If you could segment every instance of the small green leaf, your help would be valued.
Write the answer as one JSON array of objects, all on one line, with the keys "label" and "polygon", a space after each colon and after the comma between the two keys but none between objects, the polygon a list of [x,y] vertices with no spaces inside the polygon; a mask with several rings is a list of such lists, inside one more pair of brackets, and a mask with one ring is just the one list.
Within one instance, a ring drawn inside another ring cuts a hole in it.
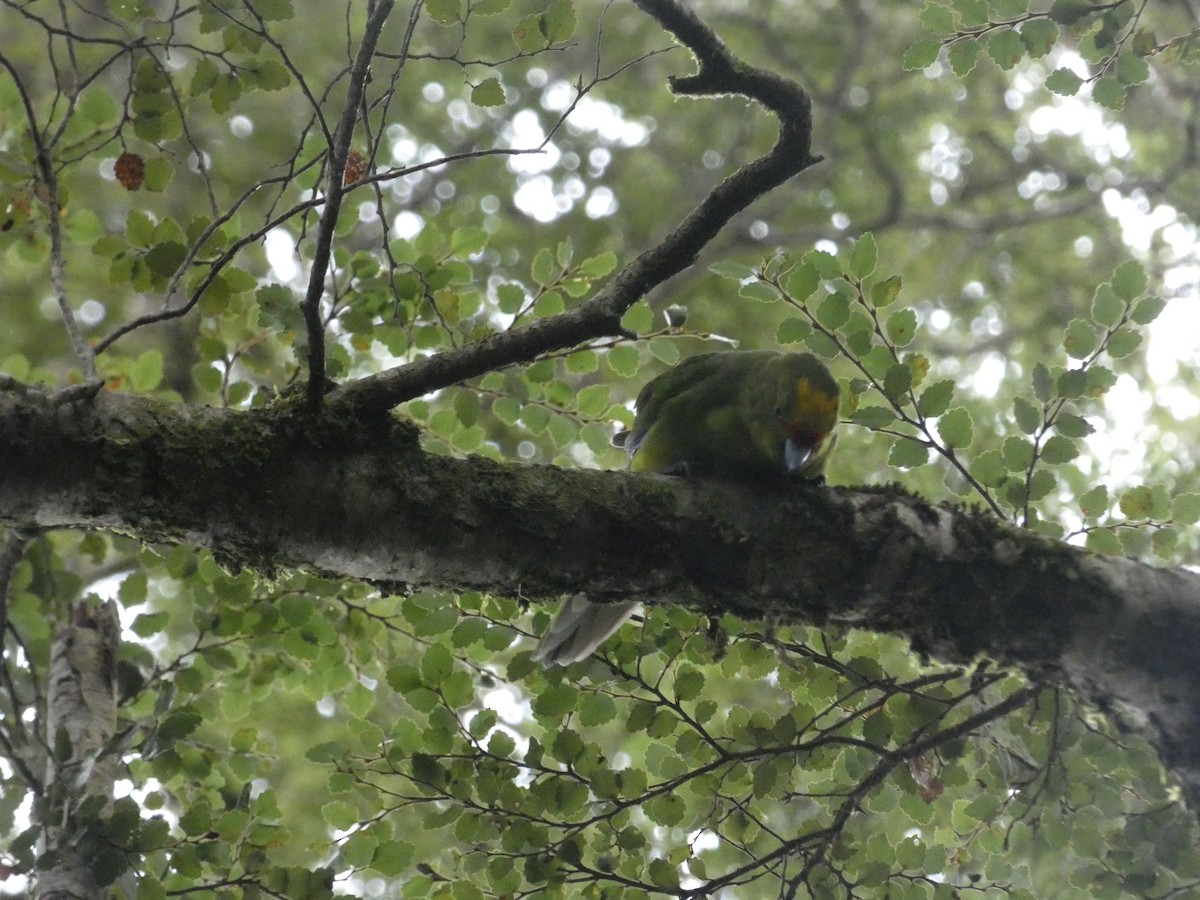
[{"label": "small green leaf", "polygon": [[1048,13],[1050,19],[1062,25],[1072,25],[1092,14],[1094,7],[1086,0],[1055,0]]},{"label": "small green leaf", "polygon": [[804,341],[805,345],[816,355],[826,359],[835,359],[840,353],[840,349],[837,344],[822,332],[814,330]]},{"label": "small green leaf", "polygon": [[922,354],[918,353],[912,353],[906,355],[903,359],[904,364],[909,368],[912,374],[912,388],[918,388],[923,383],[931,368],[931,364],[928,358]]},{"label": "small green leaf", "polygon": [[1106,484],[1099,484],[1089,490],[1078,499],[1080,511],[1087,519],[1096,519],[1105,514],[1108,508],[1108,490]]},{"label": "small green leaf", "polygon": [[1173,556],[1178,544],[1179,534],[1173,527],[1162,527],[1155,530],[1151,536],[1151,543],[1156,556],[1166,559]]},{"label": "small green leaf", "polygon": [[621,326],[627,330],[639,333],[651,332],[654,326],[654,314],[649,304],[644,300],[640,300],[625,312],[621,320]]},{"label": "small green leaf", "polygon": [[673,366],[679,362],[680,356],[679,345],[675,342],[668,339],[656,338],[649,343],[649,349],[652,356],[668,365]]},{"label": "small green leaf", "polygon": [[547,248],[542,248],[535,255],[531,268],[531,276],[536,283],[543,286],[553,283],[558,274],[555,264],[553,253]]},{"label": "small green leaf", "polygon": [[1093,398],[1099,398],[1116,384],[1116,375],[1105,366],[1093,365],[1086,370],[1086,395]]},{"label": "small green leaf", "polygon": [[1069,438],[1056,434],[1047,440],[1041,451],[1041,459],[1048,464],[1060,464],[1068,462],[1076,458],[1079,452],[1076,442]]},{"label": "small green leaf", "polygon": [[960,449],[969,446],[973,437],[973,423],[968,410],[964,407],[957,407],[945,413],[939,420],[937,426],[939,435],[947,446]]},{"label": "small green leaf", "polygon": [[1031,501],[1038,501],[1049,495],[1057,486],[1057,479],[1052,473],[1045,469],[1035,470],[1029,480],[1027,497]]},{"label": "small green leaf", "polygon": [[895,275],[870,286],[869,299],[872,306],[876,308],[883,308],[890,305],[898,298],[902,285],[901,276]]},{"label": "small green leaf", "polygon": [[951,380],[942,380],[929,385],[922,393],[918,399],[917,408],[918,413],[925,417],[936,417],[941,415],[948,409],[955,390],[955,382]]},{"label": "small green leaf", "polygon": [[896,467],[905,468],[913,468],[926,464],[928,460],[928,448],[923,444],[915,440],[900,438],[893,443],[889,453],[889,464]]},{"label": "small green leaf", "polygon": [[912,341],[915,336],[917,324],[917,315],[914,309],[906,308],[889,315],[885,325],[885,333],[895,346],[901,347],[905,346]]},{"label": "small green leaf", "polygon": [[1093,298],[1091,311],[1092,319],[1097,324],[1106,328],[1114,326],[1119,322],[1125,311],[1126,304],[1116,293],[1110,283],[1104,283],[1098,286]]},{"label": "small green leaf", "polygon": [[788,296],[797,301],[803,301],[812,295],[820,284],[821,277],[815,266],[809,263],[801,263],[789,273],[784,286]]},{"label": "small green leaf", "polygon": [[507,425],[515,425],[520,415],[521,409],[519,402],[512,397],[503,396],[493,399],[491,407],[491,411],[499,420]]},{"label": "small green leaf", "polygon": [[673,688],[678,701],[683,702],[695,700],[702,694],[705,681],[703,673],[698,669],[691,667],[684,667],[677,676]]},{"label": "small green leaf", "polygon": [[1065,96],[1074,96],[1079,90],[1083,83],[1083,79],[1067,68],[1059,68],[1050,74],[1045,81],[1045,87],[1052,92]]},{"label": "small green leaf", "polygon": [[595,727],[606,724],[616,718],[617,712],[615,701],[608,694],[598,693],[589,693],[579,705],[579,724],[586,727]]},{"label": "small green leaf", "polygon": [[796,317],[791,317],[782,321],[778,327],[776,339],[778,343],[783,344],[799,343],[804,341],[812,331],[812,327],[807,320]]},{"label": "small green leaf", "polygon": [[1192,525],[1200,520],[1200,493],[1185,493],[1175,496],[1172,507],[1172,518],[1178,525]]},{"label": "small green leaf", "polygon": [[542,318],[554,316],[562,312],[565,307],[565,301],[562,294],[558,291],[546,291],[535,303],[532,310],[535,317]]},{"label": "small green leaf", "polygon": [[721,277],[740,282],[756,278],[756,271],[751,267],[744,264],[730,260],[722,260],[710,265],[709,271]]},{"label": "small green leaf", "polygon": [[1033,19],[1023,23],[1020,32],[1021,39],[1028,50],[1031,58],[1038,59],[1046,56],[1057,42],[1059,31],[1058,26],[1052,21],[1045,19]]},{"label": "small green leaf", "polygon": [[1118,56],[1115,69],[1116,76],[1123,85],[1132,86],[1144,83],[1149,78],[1150,70],[1146,60],[1132,52],[1123,52]]},{"label": "small green leaf", "polygon": [[579,267],[579,271],[589,279],[598,279],[608,275],[616,268],[618,260],[617,255],[611,250],[583,260]]},{"label": "small green leaf", "polygon": [[844,341],[845,346],[852,358],[861,358],[870,352],[874,345],[875,336],[873,323],[863,324],[861,312],[855,310],[847,327],[843,329]]},{"label": "small green leaf", "polygon": [[995,31],[988,42],[987,48],[990,56],[1002,70],[1009,70],[1022,60],[1026,53],[1026,47],[1019,34],[1011,28]]},{"label": "small green leaf", "polygon": [[1124,105],[1126,94],[1126,87],[1115,76],[1105,75],[1096,81],[1093,86],[1093,99],[1102,106],[1114,110],[1120,110]]},{"label": "small green leaf", "polygon": [[892,426],[896,420],[896,415],[891,408],[880,406],[866,406],[855,410],[849,417],[852,422],[873,429]]},{"label": "small green leaf", "polygon": [[462,20],[464,9],[463,0],[426,0],[425,9],[436,23],[443,26],[450,26],[456,24]]},{"label": "small green leaf", "polygon": [[979,41],[974,38],[965,38],[956,41],[949,46],[948,57],[952,71],[959,78],[965,77],[975,66],[981,47]]},{"label": "small green leaf", "polygon": [[934,39],[923,39],[915,42],[908,47],[903,56],[902,62],[903,68],[908,71],[923,69],[933,64],[937,59],[941,49],[941,41]]},{"label": "small green leaf", "polygon": [[1087,357],[1096,349],[1098,341],[1097,335],[1093,326],[1084,320],[1076,318],[1069,323],[1064,336],[1063,345],[1069,356],[1076,359],[1082,359]]},{"label": "small green leaf", "polygon": [[883,392],[890,400],[899,401],[908,392],[912,385],[913,377],[911,369],[902,363],[890,367],[884,377],[883,382]]},{"label": "small green leaf", "polygon": [[181,244],[173,241],[158,244],[153,247],[145,254],[144,259],[148,268],[155,274],[165,278],[172,276],[178,269],[186,256],[188,250]]},{"label": "small green leaf", "polygon": [[533,699],[532,710],[539,719],[557,719],[561,718],[574,709],[579,701],[579,691],[570,683],[560,683],[551,686],[542,691]]},{"label": "small green leaf", "polygon": [[140,637],[147,638],[165,629],[170,622],[170,614],[166,612],[158,612],[156,613],[144,613],[137,616],[130,627],[133,632]]},{"label": "small green leaf", "polygon": [[1152,492],[1149,487],[1142,485],[1130,489],[1123,494],[1119,501],[1119,508],[1124,516],[1130,519],[1144,519],[1150,516],[1153,500]]},{"label": "small green leaf", "polygon": [[1061,413],[1056,418],[1054,424],[1056,431],[1065,437],[1072,438],[1083,438],[1095,432],[1095,428],[1085,419],[1077,415]]},{"label": "small green leaf", "polygon": [[1023,397],[1016,397],[1014,401],[1014,411],[1016,423],[1022,432],[1026,434],[1033,434],[1041,428],[1044,422],[1043,411],[1030,401]]},{"label": "small green leaf", "polygon": [[1032,376],[1032,385],[1036,398],[1044,404],[1048,402],[1052,396],[1053,384],[1048,368],[1043,363],[1039,362],[1034,365]]},{"label": "small green leaf", "polygon": [[745,299],[754,300],[761,302],[774,302],[779,299],[779,295],[777,291],[771,284],[761,281],[753,281],[749,283],[742,285],[738,292],[739,296]]},{"label": "small green leaf", "polygon": [[984,485],[988,487],[998,487],[1007,480],[1009,471],[1000,450],[989,450],[981,454],[972,462],[970,470],[973,476]]},{"label": "small green leaf", "polygon": [[1132,301],[1146,290],[1147,284],[1147,276],[1145,270],[1141,264],[1133,260],[1129,260],[1119,265],[1114,271],[1111,282],[1112,288],[1118,297],[1126,301]]},{"label": "small green leaf", "polygon": [[574,251],[573,241],[568,237],[557,244],[556,251],[556,260],[560,268],[564,270],[568,269],[573,259]]},{"label": "small green leaf", "polygon": [[830,331],[835,331],[845,325],[850,320],[850,298],[841,292],[837,292],[828,295],[817,307],[816,318],[819,324]]},{"label": "small green leaf", "polygon": [[919,14],[919,20],[922,26],[934,34],[943,35],[955,34],[956,29],[952,10],[944,4],[933,0],[927,0]]},{"label": "small green leaf", "polygon": [[605,356],[606,363],[615,374],[628,377],[636,374],[640,366],[640,356],[636,347],[625,345],[620,345],[609,350]]},{"label": "small green leaf", "polygon": [[332,801],[321,807],[322,815],[326,822],[336,829],[345,831],[353,827],[358,821],[357,811],[353,805],[344,801]]},{"label": "small green leaf", "polygon": [[862,235],[855,246],[850,259],[849,273],[860,280],[869,276],[875,269],[877,263],[878,253],[877,245],[874,236],[869,232]]},{"label": "small green leaf", "polygon": [[1084,396],[1087,385],[1087,371],[1083,369],[1073,369],[1062,372],[1059,376],[1057,383],[1057,393],[1063,398],[1075,398]]},{"label": "small green leaf", "polygon": [[1003,461],[1010,471],[1018,472],[1027,470],[1034,458],[1034,448],[1031,442],[1023,438],[1013,436],[1006,439],[1002,447]]},{"label": "small green leaf", "polygon": [[541,17],[540,26],[541,30],[549,43],[557,43],[569,40],[575,31],[576,23],[576,15],[573,3],[569,0],[554,0],[546,11]]},{"label": "small green leaf", "polygon": [[1137,324],[1146,325],[1155,320],[1165,307],[1166,303],[1162,298],[1155,296],[1145,296],[1138,302],[1131,315],[1131,319]]},{"label": "small green leaf", "polygon": [[841,266],[837,258],[828,252],[820,250],[810,250],[803,255],[802,260],[803,264],[813,266],[822,279],[831,279],[839,277],[842,273]]},{"label": "small green leaf", "polygon": [[127,214],[125,234],[131,246],[146,248],[151,246],[154,234],[154,223],[144,211],[134,209]]},{"label": "small green leaf", "polygon": [[1088,532],[1085,546],[1091,551],[1114,556],[1123,554],[1123,547],[1118,536],[1111,529],[1099,529]]},{"label": "small green leaf", "polygon": [[157,736],[160,741],[167,742],[178,740],[192,733],[203,721],[199,714],[190,710],[186,710],[170,714],[159,723]]},{"label": "small green leaf", "polygon": [[291,82],[291,75],[287,68],[279,61],[267,59],[259,61],[241,70],[242,84],[251,85],[265,91],[277,91],[286,88]]},{"label": "small green leaf", "polygon": [[[677,867],[661,857],[650,860],[648,871],[651,882],[657,887],[672,893],[676,892],[680,885],[680,875]],[[665,818],[675,818],[671,825],[677,824],[682,818],[683,803],[680,799],[678,804],[669,804],[680,808],[677,819],[674,815]],[[658,817],[650,816],[655,822],[666,825],[664,817],[661,813]],[[651,812],[647,804],[647,813]]]},{"label": "small green leaf", "polygon": [[1105,346],[1106,350],[1113,359],[1125,358],[1135,352],[1142,343],[1142,334],[1128,328],[1121,328],[1112,334]]},{"label": "small green leaf", "polygon": [[597,383],[583,388],[575,395],[576,407],[580,415],[590,418],[598,418],[603,415],[609,404],[610,386],[606,383]]},{"label": "small green leaf", "polygon": [[457,255],[465,256],[480,252],[487,246],[488,234],[485,229],[473,226],[455,229],[451,236],[451,252]]},{"label": "small green leaf", "polygon": [[142,353],[129,367],[128,373],[134,390],[140,392],[151,391],[157,388],[161,382],[164,374],[164,357],[162,351],[156,347]]},{"label": "small green leaf", "polygon": [[974,28],[986,24],[989,20],[989,11],[985,0],[952,0],[952,5],[957,14],[962,25],[966,28]]},{"label": "small green leaf", "polygon": [[515,741],[512,736],[502,731],[497,731],[492,733],[488,741],[488,752],[494,756],[505,758],[510,756],[516,749]]},{"label": "small green leaf", "polygon": [[158,156],[147,161],[145,167],[145,176],[143,187],[149,192],[160,192],[166,189],[170,184],[174,174],[174,167],[167,156]]},{"label": "small green leaf", "polygon": [[512,36],[514,42],[520,51],[527,53],[536,53],[546,48],[548,41],[542,29],[542,16],[534,13],[522,17],[513,29]]},{"label": "small green leaf", "polygon": [[266,21],[284,21],[293,18],[294,10],[291,0],[257,0],[255,7],[256,14]]}]

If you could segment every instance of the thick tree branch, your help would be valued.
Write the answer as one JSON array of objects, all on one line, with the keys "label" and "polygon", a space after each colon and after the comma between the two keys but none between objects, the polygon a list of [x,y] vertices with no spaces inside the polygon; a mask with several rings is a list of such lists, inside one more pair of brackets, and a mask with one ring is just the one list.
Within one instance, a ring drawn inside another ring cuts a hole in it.
[{"label": "thick tree branch", "polygon": [[1200,576],[1091,553],[1002,525],[990,516],[926,503],[898,490],[813,488],[786,484],[732,484],[450,459],[422,453],[411,430],[389,418],[347,423],[306,419],[284,409],[243,412],[181,408],[140,398],[106,394],[67,402],[31,389],[0,391],[0,521],[45,527],[117,528],[149,540],[177,541],[210,548],[233,565],[302,566],[391,586],[472,589],[541,600],[581,591],[595,601],[642,600],[786,621],[839,622],[908,636],[917,650],[949,662],[969,662],[981,654],[1068,687],[1153,742],[1200,809]]},{"label": "thick tree branch", "polygon": [[348,384],[326,397],[327,404],[341,412],[375,413],[429,392],[513,363],[527,362],[544,353],[576,345],[595,338],[621,334],[620,317],[643,295],[691,265],[705,245],[740,211],[793,176],[820,160],[811,155],[811,103],[805,91],[797,84],[774,73],[745,64],[733,56],[716,34],[678,0],[636,0],[636,4],[671,32],[694,53],[700,69],[693,76],[671,79],[672,90],[681,95],[740,94],[769,108],[779,120],[779,139],[767,154],[739,168],[708,195],[660,243],[636,257],[590,300],[568,313],[545,319]]}]

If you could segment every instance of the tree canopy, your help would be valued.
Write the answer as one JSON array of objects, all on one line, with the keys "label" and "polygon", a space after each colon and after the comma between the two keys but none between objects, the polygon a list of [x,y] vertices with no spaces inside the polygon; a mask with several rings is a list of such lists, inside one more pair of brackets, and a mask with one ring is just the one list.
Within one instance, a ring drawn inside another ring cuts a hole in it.
[{"label": "tree canopy", "polygon": [[[966,0],[726,3],[673,0],[434,0],[306,5],[287,0],[0,2],[0,284],[7,314],[0,344],[0,889],[19,896],[408,897],[1200,897],[1200,617],[1197,359],[1200,10],[1192,0]],[[839,443],[823,486],[630,474],[610,441],[646,380],[696,352],[768,347],[810,351],[825,359],[842,387]],[[645,610],[584,663],[544,669],[529,658],[559,599],[580,594],[598,602],[642,601]]]}]

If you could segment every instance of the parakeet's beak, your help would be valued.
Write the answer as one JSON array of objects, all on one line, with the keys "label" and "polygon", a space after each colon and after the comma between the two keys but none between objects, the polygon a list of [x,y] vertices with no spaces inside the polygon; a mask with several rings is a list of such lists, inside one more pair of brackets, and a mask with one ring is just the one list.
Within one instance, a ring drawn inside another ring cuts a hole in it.
[{"label": "parakeet's beak", "polygon": [[790,437],[785,441],[785,465],[788,473],[794,473],[801,470],[808,462],[816,449],[816,445],[803,446]]}]

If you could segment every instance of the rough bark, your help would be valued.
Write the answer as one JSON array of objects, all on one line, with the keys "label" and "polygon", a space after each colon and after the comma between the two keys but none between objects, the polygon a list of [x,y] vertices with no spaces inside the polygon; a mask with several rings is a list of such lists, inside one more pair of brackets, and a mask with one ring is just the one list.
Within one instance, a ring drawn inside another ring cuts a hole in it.
[{"label": "rough bark", "polygon": [[9,389],[0,396],[0,521],[49,527],[112,528],[153,541],[178,541],[209,548],[229,565],[303,566],[384,586],[482,590],[539,600],[582,591],[595,601],[641,600],[785,621],[840,622],[909,636],[916,650],[952,663],[984,656],[1066,686],[1153,742],[1196,808],[1200,808],[1200,575],[1095,554],[1014,529],[973,510],[930,505],[897,489],[816,488],[782,483],[734,484],[444,458],[422,453],[411,429],[387,416],[365,421],[306,418],[285,407],[252,412],[180,408],[148,400],[108,394],[61,396]]},{"label": "rough bark", "polygon": [[59,631],[52,645],[47,698],[47,744],[54,752],[48,760],[46,778],[46,817],[42,829],[43,848],[34,896],[40,900],[98,900],[106,893],[97,883],[92,867],[97,849],[87,826],[109,807],[115,778],[116,757],[104,751],[114,735],[117,720],[116,665],[120,628],[116,605],[111,601],[94,609],[82,601],[71,609],[70,623]]}]

